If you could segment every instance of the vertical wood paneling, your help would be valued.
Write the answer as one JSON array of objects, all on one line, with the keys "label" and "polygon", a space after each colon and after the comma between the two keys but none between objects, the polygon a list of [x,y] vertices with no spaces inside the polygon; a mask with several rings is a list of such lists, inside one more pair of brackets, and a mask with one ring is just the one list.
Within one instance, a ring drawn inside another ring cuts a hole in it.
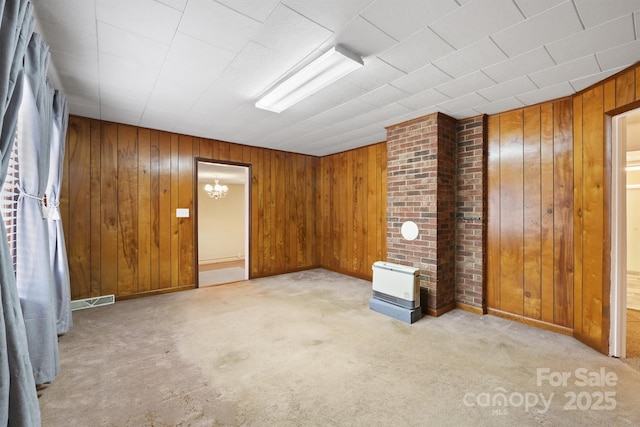
[{"label": "vertical wood paneling", "polygon": [[[72,291],[72,298],[76,298],[80,295],[90,295],[91,275],[91,223],[73,220],[77,217],[91,217],[91,182],[84,178],[91,173],[91,145],[84,142],[90,140],[91,132],[89,123],[85,121],[69,120],[66,148],[66,154],[70,162],[74,163],[74,168],[65,167],[65,174],[69,175],[68,181],[74,184],[67,187],[70,193],[68,199],[70,203],[66,213],[62,212],[67,224],[62,224],[67,233],[66,237],[71,280],[79,285]],[[71,215],[70,221],[66,215]]]},{"label": "vertical wood paneling", "polygon": [[574,144],[573,148],[574,184],[574,213],[573,217],[574,223],[574,296],[573,328],[578,334],[582,334],[583,316],[582,304],[583,302],[583,266],[584,268],[583,255],[584,251],[583,246],[583,192],[584,182],[583,139],[582,118],[583,95],[579,95],[573,98],[574,132],[573,138]]},{"label": "vertical wood paneling", "polygon": [[64,192],[61,196],[64,219],[68,223],[67,239],[73,299],[110,294],[122,297],[151,292],[162,292],[195,286],[193,217],[176,219],[176,208],[187,208],[193,212],[193,158],[201,156],[226,161],[251,163],[251,192],[250,277],[261,277],[320,266],[318,230],[319,158],[204,139],[71,116],[67,142]]},{"label": "vertical wood paneling", "polygon": [[371,266],[376,261],[386,259],[386,143],[381,143],[324,157],[320,160],[317,174],[318,186],[319,217],[318,224],[319,254],[321,266],[336,271],[371,280],[372,273]]},{"label": "vertical wood paneling", "polygon": [[[101,230],[102,226],[101,217],[102,213],[101,204],[102,197],[101,190],[101,129],[100,122],[96,120],[82,121],[84,127],[88,124],[90,128],[91,165],[90,177],[91,205],[90,227],[91,241],[90,255],[91,263],[91,277],[90,294],[77,295],[78,299],[90,297],[96,297],[102,295],[101,284]],[[81,178],[86,180],[86,175]]]},{"label": "vertical wood paneling", "polygon": [[501,116],[500,127],[500,155],[502,159],[506,159],[510,161],[501,161],[500,166],[501,183],[500,188],[501,207],[500,216],[501,220],[500,235],[501,244],[500,261],[501,268],[500,281],[500,308],[507,312],[519,315],[523,315],[523,253],[524,249],[523,230],[524,215],[523,208],[524,197],[523,190],[523,141],[522,137],[523,121],[522,111],[515,111]]},{"label": "vertical wood paneling", "polygon": [[635,69],[631,69],[618,76],[615,80],[615,91],[616,89],[615,106],[620,107],[629,104],[635,100]]},{"label": "vertical wood paneling", "polygon": [[500,294],[500,282],[501,272],[500,255],[501,251],[500,244],[500,231],[501,227],[500,222],[501,203],[500,192],[501,181],[500,174],[500,164],[501,160],[500,151],[500,116],[497,115],[488,117],[488,145],[487,178],[488,203],[487,210],[487,225],[488,229],[487,238],[487,306],[498,308],[501,306]]},{"label": "vertical wood paneling", "polygon": [[152,247],[151,236],[151,139],[151,133],[149,129],[140,129],[138,132],[138,230],[138,289],[140,292],[149,291],[151,288],[151,254]]},{"label": "vertical wood paneling", "polygon": [[554,283],[554,234],[554,173],[553,104],[547,102],[541,106],[541,223],[541,309],[541,320],[548,323],[553,323],[554,303],[553,295]]},{"label": "vertical wood paneling", "polygon": [[159,139],[159,228],[159,273],[160,289],[171,288],[172,252],[172,216],[171,198],[172,184],[171,173],[171,134],[164,132],[159,132]]},{"label": "vertical wood paneling", "polygon": [[118,145],[118,125],[111,123],[103,123],[101,127],[101,153],[100,157],[101,163],[101,205],[101,245],[100,249],[101,261],[101,285],[100,289],[101,295],[118,294],[118,247],[118,200],[117,175]]},{"label": "vertical wood paneling", "polygon": [[189,217],[185,218],[178,218],[178,242],[179,250],[178,263],[179,267],[178,272],[178,286],[187,286],[195,283],[194,272],[195,257],[194,252],[193,223],[194,213],[193,206],[193,186],[194,174],[193,167],[194,163],[193,159],[199,155],[197,151],[194,155],[193,138],[189,136],[180,135],[178,139],[178,208],[189,209]]},{"label": "vertical wood paneling", "polygon": [[571,328],[573,323],[573,181],[572,100],[566,99],[488,117],[488,166],[487,297],[488,307],[492,310],[562,328]]},{"label": "vertical wood paneling", "polygon": [[134,294],[138,292],[138,251],[139,245],[138,236],[138,165],[137,128],[125,125],[117,125],[117,211],[118,237],[117,256],[118,285],[117,289],[118,295]]},{"label": "vertical wood paneling", "polygon": [[160,254],[160,236],[162,232],[160,228],[160,152],[160,147],[159,132],[154,130],[150,132],[150,221],[149,225],[150,229],[150,279],[149,290],[156,290],[160,288],[160,265],[161,261]]},{"label": "vertical wood paneling", "polygon": [[541,213],[541,120],[540,107],[536,106],[524,109],[524,192],[525,196],[524,203],[524,305],[523,309],[525,317],[537,320],[541,319]]},{"label": "vertical wood paneling", "polygon": [[604,233],[604,214],[605,210],[604,191],[603,109],[604,101],[603,87],[599,86],[583,94],[583,121],[582,125],[583,137],[583,163],[588,172],[583,175],[583,260],[582,305],[583,315],[581,328],[583,333],[596,341],[600,341],[602,337],[602,320],[603,258],[605,254],[603,245]]},{"label": "vertical wood paneling", "polygon": [[573,234],[569,231],[573,231],[573,166],[572,100],[567,99],[554,103],[554,199],[554,262],[554,309],[553,324],[573,328]]}]

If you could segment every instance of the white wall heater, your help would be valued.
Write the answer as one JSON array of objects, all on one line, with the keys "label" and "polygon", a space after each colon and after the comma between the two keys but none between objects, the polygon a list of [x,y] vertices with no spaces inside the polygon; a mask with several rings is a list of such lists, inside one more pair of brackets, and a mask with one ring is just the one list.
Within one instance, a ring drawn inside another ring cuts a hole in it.
[{"label": "white wall heater", "polygon": [[420,297],[419,270],[418,268],[395,264],[382,261],[377,261],[372,265],[373,273],[373,297],[377,299],[409,309],[414,309],[420,307]]}]

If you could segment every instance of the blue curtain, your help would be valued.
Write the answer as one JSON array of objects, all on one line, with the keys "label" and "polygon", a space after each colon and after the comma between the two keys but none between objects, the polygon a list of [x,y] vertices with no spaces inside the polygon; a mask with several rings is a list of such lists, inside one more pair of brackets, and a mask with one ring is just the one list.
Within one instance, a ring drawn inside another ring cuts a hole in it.
[{"label": "blue curtain", "polygon": [[[0,425],[17,426],[40,426],[40,414],[31,363],[29,357],[25,326],[16,285],[16,281],[4,227],[0,227]],[[4,183],[15,132],[22,92],[23,59],[26,47],[34,28],[31,5],[26,0],[20,1],[0,1],[1,20],[0,25],[0,110],[0,186]]]},{"label": "blue curtain", "polygon": [[51,149],[49,175],[46,191],[45,190],[48,212],[49,232],[50,264],[54,280],[54,288],[55,312],[57,324],[57,333],[61,335],[67,333],[72,324],[72,320],[70,300],[70,278],[64,237],[59,208],[60,188],[62,179],[65,144],[65,139],[68,121],[68,112],[67,105],[64,95],[59,91],[55,91],[53,106],[53,116],[50,143]]},{"label": "blue curtain", "polygon": [[29,43],[25,57],[24,87],[19,116],[17,141],[18,145],[19,193],[17,205],[17,228],[16,243],[17,249],[16,272],[16,281],[26,328],[29,353],[36,384],[52,383],[60,370],[55,309],[53,275],[50,264],[48,223],[43,200],[48,178],[53,90],[46,82],[46,75],[49,56],[48,46],[43,42],[38,34],[34,33]]}]

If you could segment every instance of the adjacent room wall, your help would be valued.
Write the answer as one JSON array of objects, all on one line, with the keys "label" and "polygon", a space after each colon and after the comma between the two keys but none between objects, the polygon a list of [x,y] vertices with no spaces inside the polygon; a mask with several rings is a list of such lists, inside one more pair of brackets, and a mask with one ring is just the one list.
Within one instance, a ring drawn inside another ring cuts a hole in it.
[{"label": "adjacent room wall", "polygon": [[194,157],[251,164],[251,203],[252,207],[251,248],[251,277],[260,277],[315,267],[319,265],[316,234],[317,191],[316,187],[319,159],[315,157],[258,148],[72,116],[68,128],[61,206],[71,276],[72,300],[110,294],[122,297],[192,288],[194,284],[194,214],[187,218],[176,218],[175,208],[188,208],[193,212]]},{"label": "adjacent room wall", "polygon": [[198,264],[204,264],[245,259],[245,193],[244,185],[221,183],[227,185],[229,189],[226,197],[219,199],[209,198],[204,190],[206,183],[202,182],[198,184]]}]

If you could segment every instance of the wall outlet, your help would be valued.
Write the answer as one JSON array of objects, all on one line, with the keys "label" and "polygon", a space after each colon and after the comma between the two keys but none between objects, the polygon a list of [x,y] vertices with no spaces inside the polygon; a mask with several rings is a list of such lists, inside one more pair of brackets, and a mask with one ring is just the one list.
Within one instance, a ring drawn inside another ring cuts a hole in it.
[{"label": "wall outlet", "polygon": [[187,208],[177,208],[176,211],[176,217],[179,218],[188,218],[189,216],[189,209]]}]

